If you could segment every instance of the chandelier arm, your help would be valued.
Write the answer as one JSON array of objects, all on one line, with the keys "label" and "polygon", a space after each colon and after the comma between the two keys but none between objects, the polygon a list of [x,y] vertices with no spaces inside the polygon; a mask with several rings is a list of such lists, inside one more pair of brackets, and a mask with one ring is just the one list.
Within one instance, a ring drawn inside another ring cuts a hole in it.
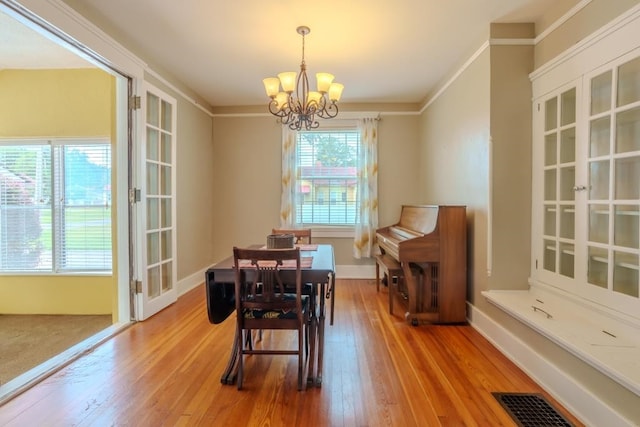
[{"label": "chandelier arm", "polygon": [[318,116],[324,119],[330,119],[336,117],[339,111],[338,104],[334,101],[332,101],[320,111],[318,112]]},{"label": "chandelier arm", "polygon": [[288,108],[279,109],[277,101],[273,99],[268,103],[268,108],[270,113],[277,117],[283,117],[287,115],[288,114],[287,112]]}]

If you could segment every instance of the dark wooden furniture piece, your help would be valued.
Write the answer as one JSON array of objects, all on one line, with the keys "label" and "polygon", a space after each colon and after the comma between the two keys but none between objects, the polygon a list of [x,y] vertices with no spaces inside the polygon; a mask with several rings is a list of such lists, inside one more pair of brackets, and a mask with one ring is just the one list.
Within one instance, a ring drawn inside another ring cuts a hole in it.
[{"label": "dark wooden furniture piece", "polygon": [[[298,228],[284,229],[277,228],[273,228],[271,233],[275,235],[284,234],[290,234],[294,236],[294,240],[295,244],[312,244],[312,230],[308,228],[302,229]],[[330,321],[330,325],[333,325],[334,319],[335,295],[335,290],[332,285],[328,292],[327,297],[331,297]]]},{"label": "dark wooden furniture piece", "polygon": [[[466,321],[466,286],[467,266],[466,259],[466,206],[403,205],[398,223],[377,230],[377,241],[382,253],[376,258],[377,281],[381,280],[379,274],[380,267],[387,275],[398,274],[398,282],[406,286],[407,304],[406,319],[415,325],[420,321],[435,323],[458,323]],[[390,298],[393,298],[392,289],[390,285]],[[388,277],[387,281],[391,285],[392,277]]]},{"label": "dark wooden furniture piece", "polygon": [[[305,357],[304,350],[309,332],[310,320],[310,313],[313,309],[311,295],[303,295],[300,265],[300,248],[286,249],[247,249],[234,247],[235,295],[237,329],[235,346],[238,350],[238,365],[237,388],[242,389],[244,373],[244,355],[296,355],[298,359],[298,390],[303,390],[305,382],[303,377]],[[260,330],[260,339],[264,330],[275,330],[297,330],[297,349],[286,348],[258,347],[253,345],[253,330]],[[295,271],[295,281],[285,283],[282,279],[281,274],[284,268]]]},{"label": "dark wooden furniture piece", "polygon": [[[327,244],[318,244],[316,250],[300,250],[301,258],[312,257],[310,266],[301,265],[301,277],[302,283],[313,283],[313,294],[319,296],[317,300],[317,311],[310,313],[312,326],[310,330],[310,350],[307,383],[320,387],[322,382],[325,316],[325,294],[335,288],[335,265],[333,247]],[[235,288],[234,256],[230,256],[207,270],[205,274],[205,286],[207,298],[207,306],[210,323],[220,323],[235,310],[235,295],[231,297],[228,291]],[[221,376],[221,383],[226,384],[233,384],[236,380],[238,368],[238,352],[236,346],[236,339],[234,341],[227,366]],[[281,279],[287,283],[293,283],[295,279],[295,270],[282,270]],[[216,298],[223,296],[223,302],[219,302]],[[255,245],[255,248],[260,248],[264,245]],[[233,303],[233,309],[228,308]],[[315,328],[315,334],[311,329]]]},{"label": "dark wooden furniture piece", "polygon": [[310,245],[312,242],[312,236],[311,234],[312,230],[307,228],[305,229],[277,229],[272,229],[272,234],[290,234],[294,236],[294,242],[297,244],[305,243]]}]

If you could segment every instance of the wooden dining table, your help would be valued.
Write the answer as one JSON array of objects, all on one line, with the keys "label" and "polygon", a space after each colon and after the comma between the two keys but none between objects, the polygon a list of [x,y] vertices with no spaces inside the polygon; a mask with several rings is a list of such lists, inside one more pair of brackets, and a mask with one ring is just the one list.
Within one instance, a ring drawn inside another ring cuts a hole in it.
[{"label": "wooden dining table", "polygon": [[[325,326],[325,299],[331,299],[331,323],[333,323],[333,305],[335,290],[335,264],[333,247],[329,244],[300,244],[301,257],[311,257],[311,264],[301,266],[302,282],[313,284],[312,293],[317,297],[311,320],[311,331],[316,331],[315,336],[311,338],[307,383],[320,387],[322,383],[322,376]],[[235,280],[233,256],[229,256],[206,271],[205,280],[208,313],[210,322],[215,324],[220,323],[230,316],[235,308],[235,296],[234,292]],[[234,340],[228,362],[220,381],[224,384],[232,384],[236,382],[239,353],[236,339]],[[295,282],[295,270],[283,269],[281,273],[283,281]],[[252,245],[251,248],[259,248],[265,245]],[[236,330],[236,336],[241,332]]]}]

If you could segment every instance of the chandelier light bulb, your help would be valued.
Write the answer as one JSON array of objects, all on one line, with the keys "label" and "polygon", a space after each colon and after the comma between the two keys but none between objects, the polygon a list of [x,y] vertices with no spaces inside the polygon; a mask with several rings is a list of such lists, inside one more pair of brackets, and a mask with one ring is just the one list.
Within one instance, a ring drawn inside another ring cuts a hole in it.
[{"label": "chandelier light bulb", "polygon": [[267,78],[263,79],[263,84],[264,84],[267,95],[271,98],[275,97],[278,93],[279,91],[280,81],[278,78],[270,77],[272,78]]},{"label": "chandelier light bulb", "polygon": [[317,88],[318,92],[323,93],[329,92],[329,88],[334,78],[335,77],[331,74],[327,73],[317,73],[316,76],[317,84]]}]

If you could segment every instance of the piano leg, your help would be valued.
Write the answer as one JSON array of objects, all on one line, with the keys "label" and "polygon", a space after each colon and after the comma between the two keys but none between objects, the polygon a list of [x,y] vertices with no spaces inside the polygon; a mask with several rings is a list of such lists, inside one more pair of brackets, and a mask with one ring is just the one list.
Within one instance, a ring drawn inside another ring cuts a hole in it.
[{"label": "piano leg", "polygon": [[413,325],[417,325],[417,320],[413,316],[417,311],[417,285],[416,280],[414,276],[409,262],[401,262],[401,266],[404,274],[404,280],[406,285],[408,297],[407,306],[408,311],[405,315],[406,320]]},{"label": "piano leg", "polygon": [[439,314],[437,310],[434,312],[428,312],[424,311],[424,304],[422,299],[425,295],[421,288],[426,281],[422,276],[427,273],[421,268],[412,268],[410,262],[402,262],[401,264],[404,275],[404,279],[406,286],[408,296],[407,307],[408,310],[405,314],[405,319],[414,326],[418,325],[420,321],[435,323],[439,322]]}]

